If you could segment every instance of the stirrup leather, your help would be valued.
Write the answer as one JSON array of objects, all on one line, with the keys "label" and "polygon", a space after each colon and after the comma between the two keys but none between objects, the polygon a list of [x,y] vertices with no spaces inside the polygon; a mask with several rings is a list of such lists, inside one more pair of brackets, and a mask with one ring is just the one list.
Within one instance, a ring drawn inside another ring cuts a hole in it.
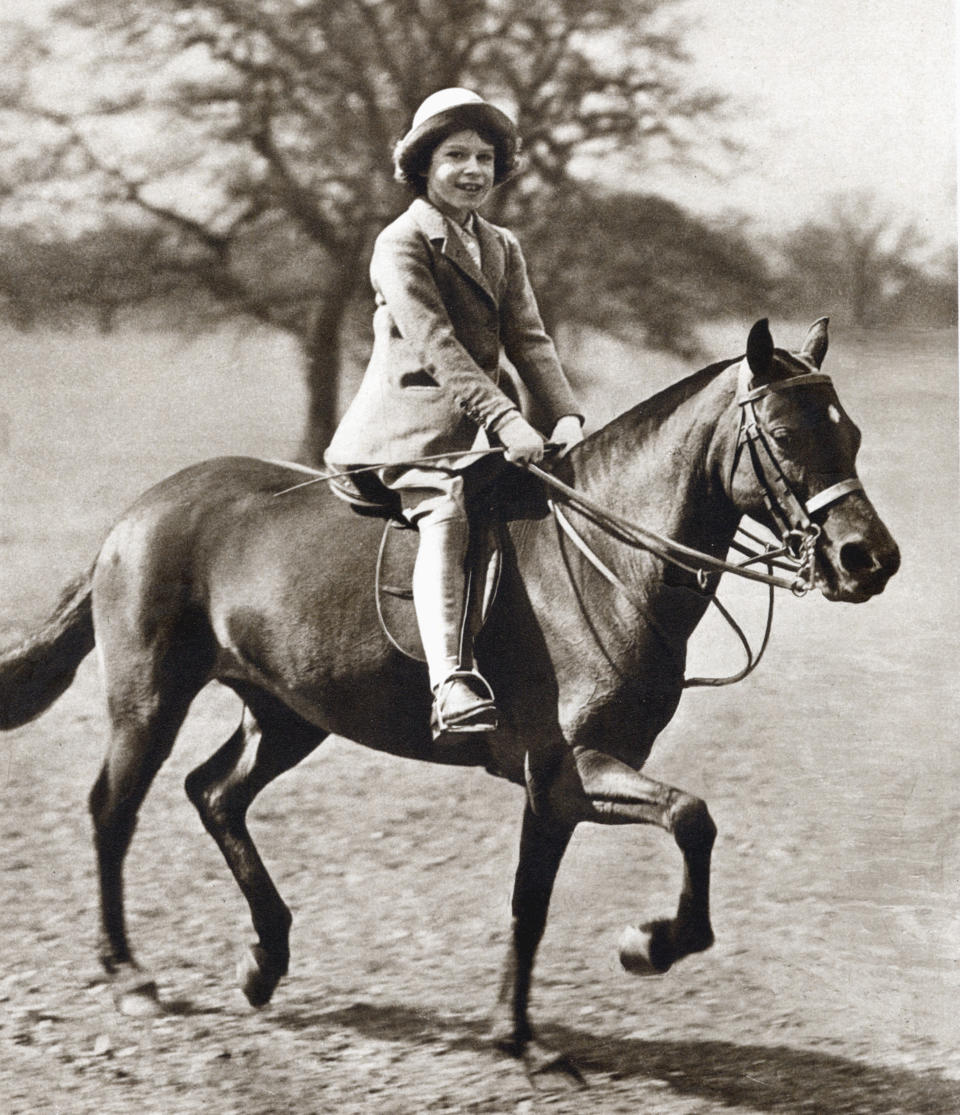
[{"label": "stirrup leather", "polygon": [[[460,733],[494,731],[498,725],[498,712],[492,688],[485,678],[475,669],[461,669],[450,672],[436,687],[431,720],[435,737],[447,732]],[[478,696],[476,702],[458,716],[449,719],[445,714],[445,702],[451,683],[461,679],[468,679],[477,683],[479,688],[488,696]]]}]

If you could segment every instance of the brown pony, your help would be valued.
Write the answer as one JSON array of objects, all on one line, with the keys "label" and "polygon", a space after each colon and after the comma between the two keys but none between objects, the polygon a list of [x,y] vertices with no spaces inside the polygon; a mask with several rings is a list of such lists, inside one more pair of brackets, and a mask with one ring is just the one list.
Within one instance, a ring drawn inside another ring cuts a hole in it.
[{"label": "brown pony", "polygon": [[243,458],[208,461],[167,478],[140,498],[111,531],[90,571],[70,586],[52,619],[22,644],[0,656],[0,727],[10,729],[42,713],[70,684],[79,661],[97,645],[106,687],[110,733],[107,757],[90,795],[101,891],[101,957],[125,1010],[158,1010],[155,985],[134,962],[125,927],[121,870],[141,804],[197,693],[214,679],[235,690],[246,705],[241,727],[186,780],[186,790],[249,902],[257,939],[238,967],[242,989],[253,1005],[265,1005],[288,966],[290,917],[250,838],[244,816],[258,792],[334,733],[380,751],[435,762],[481,765],[527,790],[512,906],[512,933],[492,1032],[496,1044],[538,1067],[557,1060],[534,1039],[526,1010],[532,970],[557,870],[576,824],[656,823],[674,836],[684,858],[684,877],[676,915],[627,930],[620,947],[623,965],[634,972],[659,972],[713,942],[708,905],[709,861],[716,830],[704,801],[641,774],[654,740],[675,712],[684,684],[686,645],[716,590],[716,571],[744,514],[765,523],[808,557],[808,576],[829,600],[861,602],[881,591],[900,563],[897,547],[855,478],[859,434],[820,367],[827,348],[826,319],[820,320],[795,355],[775,348],[765,320],[752,327],[744,358],[711,365],[622,415],[573,450],[554,472],[583,496],[668,537],[689,556],[679,565],[556,496],[583,545],[574,546],[549,513],[516,519],[507,524],[500,591],[477,646],[479,665],[497,692],[503,727],[485,739],[437,747],[429,728],[430,695],[424,666],[397,652],[379,626],[373,589],[380,521],[358,515],[320,483],[291,490],[304,474],[282,464]]}]

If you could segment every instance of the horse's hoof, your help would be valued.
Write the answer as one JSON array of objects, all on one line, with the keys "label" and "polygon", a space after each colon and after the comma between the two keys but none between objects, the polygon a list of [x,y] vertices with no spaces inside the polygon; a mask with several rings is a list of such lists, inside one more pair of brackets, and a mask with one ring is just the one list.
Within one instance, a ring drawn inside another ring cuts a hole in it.
[{"label": "horse's hoof", "polygon": [[536,1040],[531,1040],[525,1046],[522,1055],[524,1066],[528,1077],[536,1084],[547,1081],[557,1086],[586,1088],[586,1082],[580,1070],[570,1057],[547,1046]]},{"label": "horse's hoof", "polygon": [[250,946],[238,962],[236,968],[237,979],[241,990],[251,1006],[255,1008],[260,1008],[268,1004],[281,976],[269,972],[267,953],[259,944]]},{"label": "horse's hoof", "polygon": [[550,1080],[562,1086],[574,1085],[586,1088],[586,1081],[576,1064],[566,1055],[551,1048],[530,1035],[528,1031],[518,1033],[516,1027],[510,1024],[492,1027],[489,1036],[492,1045],[500,1052],[522,1063],[525,1073],[532,1083]]},{"label": "horse's hoof", "polygon": [[156,983],[152,980],[145,980],[140,985],[127,986],[115,992],[115,1000],[117,1008],[121,1013],[129,1017],[142,1018],[160,1017],[165,1012],[159,997]]},{"label": "horse's hoof", "polygon": [[672,963],[672,951],[669,937],[670,923],[665,920],[646,923],[640,927],[629,926],[623,931],[619,943],[619,959],[624,969],[635,975],[643,977],[660,975],[667,971]]}]

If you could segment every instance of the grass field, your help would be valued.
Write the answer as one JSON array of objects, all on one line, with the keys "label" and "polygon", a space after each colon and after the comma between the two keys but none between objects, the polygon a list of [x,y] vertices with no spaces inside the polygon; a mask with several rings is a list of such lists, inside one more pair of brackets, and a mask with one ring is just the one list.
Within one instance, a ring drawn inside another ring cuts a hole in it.
[{"label": "grass field", "polygon": [[[489,1056],[480,1040],[502,950],[521,805],[518,791],[479,774],[403,763],[335,741],[265,793],[253,811],[253,832],[295,916],[292,971],[268,1012],[250,1014],[232,988],[232,960],[250,932],[240,894],[182,792],[182,777],[230,733],[237,705],[217,688],[201,696],[144,809],[128,867],[132,939],[178,1010],[157,1022],[122,1019],[113,1011],[94,964],[97,901],[84,799],[102,757],[102,714],[94,659],[49,715],[0,739],[1,930],[6,960],[0,976],[0,1111],[85,1113],[452,1112],[951,1112],[960,1109],[960,969],[960,752],[958,748],[957,349],[953,334],[856,335],[836,330],[825,367],[864,434],[860,475],[903,552],[903,568],[882,596],[862,606],[782,599],[767,660],[745,684],[720,691],[691,691],[655,748],[648,770],[705,798],[720,828],[713,881],[717,946],[660,979],[639,984],[618,969],[614,945],[621,927],[671,910],[679,884],[679,854],[659,831],[579,830],[564,866],[538,966],[533,1018],[580,1059],[593,1084],[587,1096],[532,1093],[523,1075]],[[222,334],[185,341],[161,334],[4,334],[0,420],[0,641],[13,640],[48,610],[64,581],[90,562],[107,527],[142,489],[180,466],[225,452],[288,457],[298,443],[303,397],[294,351],[278,338]],[[594,425],[683,373],[681,365],[594,339],[573,353]],[[694,636],[691,673],[739,667],[736,645],[710,620]],[[725,586],[724,597],[757,631],[763,603],[749,587]],[[716,328],[710,358],[742,352],[744,329]],[[796,348],[804,327],[772,323],[778,344]]]}]

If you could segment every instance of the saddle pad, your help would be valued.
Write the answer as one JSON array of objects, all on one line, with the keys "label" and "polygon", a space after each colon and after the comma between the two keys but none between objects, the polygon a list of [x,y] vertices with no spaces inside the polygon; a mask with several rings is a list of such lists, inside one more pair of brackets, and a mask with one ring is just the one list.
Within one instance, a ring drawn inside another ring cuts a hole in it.
[{"label": "saddle pad", "polygon": [[[378,616],[387,638],[403,654],[422,663],[426,661],[423,651],[413,603],[412,575],[420,534],[414,529],[402,527],[388,520],[384,526],[377,561],[375,587]],[[471,524],[471,538],[467,564],[470,586],[468,597],[467,631],[473,639],[485,622],[496,595],[502,563],[499,522],[489,521]]]}]

